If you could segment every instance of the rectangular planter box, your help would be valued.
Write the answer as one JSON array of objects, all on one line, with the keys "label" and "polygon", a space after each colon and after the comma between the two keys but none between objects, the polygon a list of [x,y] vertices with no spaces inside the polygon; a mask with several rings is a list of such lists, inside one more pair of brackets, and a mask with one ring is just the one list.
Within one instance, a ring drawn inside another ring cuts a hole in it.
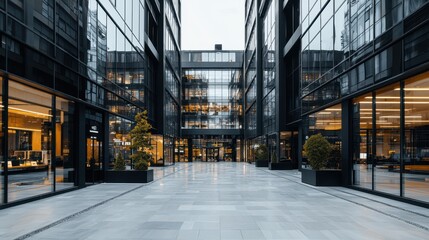
[{"label": "rectangular planter box", "polygon": [[106,171],[105,182],[110,183],[145,183],[152,182],[153,180],[153,169],[149,169],[151,170],[143,171]]},{"label": "rectangular planter box", "polygon": [[341,170],[334,169],[332,170],[317,170],[307,169],[303,169],[301,170],[302,174],[302,182],[308,184],[315,186],[341,186]]},{"label": "rectangular planter box", "polygon": [[269,163],[269,169],[272,170],[291,170],[293,169],[292,164],[293,163],[289,160],[287,161],[286,161],[275,163]]},{"label": "rectangular planter box", "polygon": [[268,167],[268,161],[266,160],[255,160],[255,167]]}]

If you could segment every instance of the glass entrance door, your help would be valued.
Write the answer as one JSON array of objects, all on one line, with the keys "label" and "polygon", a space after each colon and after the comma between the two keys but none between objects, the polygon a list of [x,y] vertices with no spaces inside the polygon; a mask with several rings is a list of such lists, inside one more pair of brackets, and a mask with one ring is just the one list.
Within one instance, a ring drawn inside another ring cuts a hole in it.
[{"label": "glass entrance door", "polygon": [[209,162],[215,162],[219,161],[219,148],[207,148],[206,151],[206,161]]},{"label": "glass entrance door", "polygon": [[87,138],[87,147],[86,168],[86,182],[90,184],[93,184],[101,181],[102,179],[102,174],[101,153],[102,143],[98,138],[97,136],[91,136]]}]

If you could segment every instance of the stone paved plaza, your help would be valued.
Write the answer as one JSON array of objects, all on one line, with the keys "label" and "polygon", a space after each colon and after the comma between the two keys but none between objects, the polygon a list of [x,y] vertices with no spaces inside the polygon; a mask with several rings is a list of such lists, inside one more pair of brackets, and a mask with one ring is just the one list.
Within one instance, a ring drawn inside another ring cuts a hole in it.
[{"label": "stone paved plaza", "polygon": [[266,169],[257,169],[252,165],[244,163],[182,163],[171,167],[155,169],[155,181],[149,184],[101,184],[11,208],[0,210],[0,239],[94,239],[181,239],[185,240],[238,239],[406,239],[429,239],[429,209],[423,208],[345,188],[316,188],[301,183],[299,171],[270,171]]}]

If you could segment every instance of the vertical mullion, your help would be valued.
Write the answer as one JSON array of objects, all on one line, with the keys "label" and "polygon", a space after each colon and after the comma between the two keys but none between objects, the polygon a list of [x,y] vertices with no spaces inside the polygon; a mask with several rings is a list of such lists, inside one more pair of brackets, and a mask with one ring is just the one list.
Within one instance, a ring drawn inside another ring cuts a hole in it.
[{"label": "vertical mullion", "polygon": [[372,122],[372,141],[371,145],[372,149],[371,159],[372,163],[372,189],[374,192],[375,188],[375,177],[376,157],[376,136],[377,132],[376,125],[376,92],[373,92],[372,95],[372,117],[373,115]]},{"label": "vertical mullion", "polygon": [[56,190],[56,116],[56,100],[55,96],[52,96],[52,102],[51,109],[52,107],[52,111],[51,130],[52,128],[51,135],[51,164],[51,170],[53,174],[53,192],[57,191]]},{"label": "vertical mullion", "polygon": [[8,203],[8,161],[9,157],[8,146],[7,141],[8,143],[8,94],[8,80],[9,80],[7,75],[5,75],[3,79],[2,86],[2,99],[3,105],[2,120],[3,124],[2,127],[3,137],[2,146],[3,158],[4,166],[3,185],[4,183],[3,190],[3,202],[4,204]]},{"label": "vertical mullion", "polygon": [[400,196],[403,197],[404,193],[404,188],[403,190],[404,184],[403,176],[404,164],[404,159],[406,147],[405,144],[405,115],[405,100],[404,83],[402,80],[400,83]]}]

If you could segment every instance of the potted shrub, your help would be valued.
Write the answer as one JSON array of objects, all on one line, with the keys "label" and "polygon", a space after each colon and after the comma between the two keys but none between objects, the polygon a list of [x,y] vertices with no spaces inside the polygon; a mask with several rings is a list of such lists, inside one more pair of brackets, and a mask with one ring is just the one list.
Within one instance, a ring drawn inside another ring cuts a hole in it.
[{"label": "potted shrub", "polygon": [[117,158],[115,158],[114,163],[114,168],[112,168],[116,171],[124,171],[126,168],[126,164],[121,152],[119,152],[117,156]]},{"label": "potted shrub", "polygon": [[267,147],[265,146],[267,145],[260,144],[255,150],[255,167],[268,167],[268,160],[269,156]]},{"label": "potted shrub", "polygon": [[[151,157],[148,152],[151,148],[151,135],[150,131],[152,127],[148,120],[147,115],[147,111],[145,111],[136,115],[135,120],[136,124],[130,133],[132,142],[132,148],[135,153],[131,157],[133,164],[134,170],[126,171],[123,169],[119,159],[122,155],[118,155],[117,159],[115,160],[115,166],[114,171],[106,171],[106,182],[121,183],[145,183],[153,181],[153,169],[148,169],[150,165],[149,161]],[[119,166],[116,166],[117,162]]]},{"label": "potted shrub", "polygon": [[338,169],[328,169],[328,164],[330,161],[332,149],[331,144],[320,134],[311,136],[305,143],[304,146],[304,150],[308,160],[311,169],[305,168],[302,169],[302,182],[312,185],[317,186],[337,186],[341,185],[341,171]]}]

